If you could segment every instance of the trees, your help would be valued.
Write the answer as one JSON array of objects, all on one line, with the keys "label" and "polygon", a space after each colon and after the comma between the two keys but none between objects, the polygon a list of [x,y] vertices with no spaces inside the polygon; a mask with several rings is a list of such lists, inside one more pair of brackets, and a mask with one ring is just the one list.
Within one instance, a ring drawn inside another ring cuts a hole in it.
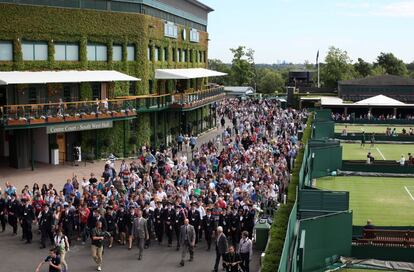
[{"label": "trees", "polygon": [[354,67],[355,72],[357,73],[359,77],[366,77],[370,75],[371,75],[372,71],[372,66],[370,63],[366,62],[361,58],[358,58],[358,62],[357,62],[353,65]]},{"label": "trees", "polygon": [[[221,60],[217,59],[211,59],[208,61],[208,65],[209,69],[221,72],[226,73],[229,75],[230,75],[231,71],[230,65],[223,63]],[[228,76],[224,76],[226,77],[216,77],[211,79],[211,82],[216,83],[222,85],[231,85],[231,78]]]},{"label": "trees", "polygon": [[285,86],[285,81],[282,76],[282,74],[278,71],[270,69],[265,68],[263,69],[259,69],[257,72],[257,91],[261,93],[273,93],[277,91],[279,92],[283,91],[283,87]]},{"label": "trees", "polygon": [[247,85],[254,85],[256,77],[255,69],[254,56],[254,52],[252,49],[248,49],[244,46],[240,46],[237,48],[232,48],[229,50],[233,53],[233,57],[231,69],[231,77],[236,85],[240,86]]},{"label": "trees", "polygon": [[408,72],[406,66],[403,61],[397,58],[391,53],[385,53],[381,52],[379,56],[377,58],[377,65],[381,66],[385,71],[388,74],[393,75],[406,76]]},{"label": "trees", "polygon": [[325,59],[325,63],[322,68],[321,74],[321,78],[323,82],[325,87],[336,87],[338,82],[338,81],[352,79],[355,75],[354,67],[351,65],[351,60],[348,55],[347,52],[333,46],[329,48],[329,51]]}]

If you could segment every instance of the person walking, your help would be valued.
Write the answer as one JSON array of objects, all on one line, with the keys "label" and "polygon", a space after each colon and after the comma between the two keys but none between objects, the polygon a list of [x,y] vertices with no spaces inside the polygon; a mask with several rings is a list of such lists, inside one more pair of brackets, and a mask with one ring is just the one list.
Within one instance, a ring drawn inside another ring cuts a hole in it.
[{"label": "person walking", "polygon": [[241,265],[243,272],[249,272],[249,267],[250,261],[252,257],[252,242],[247,231],[243,231],[242,233],[242,237],[239,244],[238,253],[240,254],[241,260]]},{"label": "person walking", "polygon": [[229,248],[228,252],[224,255],[223,262],[225,265],[226,272],[237,272],[241,271],[239,269],[241,261],[240,254],[236,253],[235,250],[234,246],[229,246]]},{"label": "person walking", "polygon": [[23,233],[23,237],[26,239],[26,243],[29,244],[32,242],[32,236],[33,238],[32,229],[32,222],[35,221],[35,214],[34,209],[29,203],[27,199],[23,198],[22,201],[23,204],[21,218],[21,224]]},{"label": "person walking", "polygon": [[184,225],[181,226],[180,235],[180,244],[182,248],[182,252],[180,265],[184,267],[184,260],[187,253],[187,251],[189,251],[190,257],[189,261],[193,261],[194,257],[194,250],[196,234],[195,228],[191,225],[189,224],[189,220],[186,218],[184,221]]},{"label": "person walking", "polygon": [[49,255],[40,263],[39,264],[36,269],[35,272],[39,272],[42,270],[40,270],[44,263],[49,265],[49,272],[60,272],[61,270],[61,260],[59,256],[54,248],[51,248],[49,252]]},{"label": "person walking", "polygon": [[65,259],[66,253],[70,250],[69,248],[69,244],[67,236],[64,235],[63,230],[60,226],[57,230],[56,228],[56,234],[54,237],[54,243],[58,252],[60,257],[60,261],[62,265],[63,266],[62,271],[66,271],[68,270],[68,266],[66,261]]},{"label": "person walking", "polygon": [[141,260],[145,242],[149,238],[149,234],[147,226],[147,221],[146,219],[142,217],[142,212],[143,211],[139,210],[137,212],[137,216],[134,220],[132,232],[133,235],[137,241],[137,245],[139,250],[139,253],[138,260]]},{"label": "person walking", "polygon": [[97,220],[95,228],[92,231],[92,236],[91,234],[92,239],[91,250],[92,257],[97,265],[97,271],[101,271],[102,261],[103,261],[102,256],[104,245],[105,233],[102,228],[102,222]]},{"label": "person walking", "polygon": [[218,226],[216,232],[217,236],[216,243],[216,258],[214,267],[213,272],[218,272],[218,269],[220,261],[224,256],[228,249],[228,244],[227,239],[224,233],[223,232],[223,228],[220,226]]},{"label": "person walking", "polygon": [[39,215],[39,227],[41,234],[41,244],[40,248],[42,249],[46,247],[46,241],[49,237],[49,239],[52,245],[54,245],[54,241],[53,236],[52,227],[54,223],[53,213],[52,212],[49,208],[49,206],[47,203],[43,204],[43,209],[41,213]]}]

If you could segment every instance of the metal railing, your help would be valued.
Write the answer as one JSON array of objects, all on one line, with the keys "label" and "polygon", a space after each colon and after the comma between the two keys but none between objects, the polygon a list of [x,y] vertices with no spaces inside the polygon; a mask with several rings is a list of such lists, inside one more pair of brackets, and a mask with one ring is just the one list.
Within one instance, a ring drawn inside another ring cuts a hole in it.
[{"label": "metal railing", "polygon": [[82,101],[74,102],[64,102],[52,103],[30,104],[8,105],[0,106],[0,119],[3,124],[10,125],[18,125],[61,122],[68,121],[77,121],[86,119],[107,118],[117,118],[132,115],[136,115],[136,101],[133,99],[113,99],[109,100]]},{"label": "metal railing", "polygon": [[61,101],[57,103],[24,104],[10,105],[5,105],[0,108],[0,124],[7,125],[19,125],[49,123],[73,121],[78,121],[87,119],[110,118],[117,118],[134,115],[138,112],[148,112],[162,110],[171,107],[190,107],[199,106],[216,99],[220,96],[224,94],[224,87],[216,87],[200,91],[191,91],[178,94],[146,95],[117,97],[116,99],[95,100],[91,101],[65,102]]}]

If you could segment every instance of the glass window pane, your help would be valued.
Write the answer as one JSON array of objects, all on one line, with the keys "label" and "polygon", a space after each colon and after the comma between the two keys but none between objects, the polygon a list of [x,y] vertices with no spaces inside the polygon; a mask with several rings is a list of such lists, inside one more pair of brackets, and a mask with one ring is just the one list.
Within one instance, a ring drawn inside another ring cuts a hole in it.
[{"label": "glass window pane", "polygon": [[79,45],[75,44],[67,44],[66,47],[66,60],[69,61],[79,61]]},{"label": "glass window pane", "polygon": [[0,41],[0,61],[12,61],[13,59],[13,49],[12,42],[6,41]]},{"label": "glass window pane", "polygon": [[159,48],[155,48],[154,52],[155,50],[155,55],[154,60],[157,61],[159,60],[159,54],[158,56],[159,51]]},{"label": "glass window pane", "polygon": [[151,49],[149,46],[147,49],[147,57],[150,62],[151,60]]},{"label": "glass window pane", "polygon": [[131,45],[130,45],[128,46],[127,47],[127,60],[130,61],[135,61],[135,46]]},{"label": "glass window pane", "polygon": [[122,61],[122,46],[118,45],[114,45],[113,48],[113,61]]},{"label": "glass window pane", "polygon": [[54,49],[55,47],[55,60],[58,61],[62,61],[66,60],[66,54],[65,52],[66,48],[65,44],[55,44]]},{"label": "glass window pane", "polygon": [[43,61],[48,60],[48,45],[45,43],[37,43],[34,45],[35,55],[35,60]]},{"label": "glass window pane", "polygon": [[33,43],[23,42],[22,44],[22,48],[23,60],[34,60],[34,50]]},{"label": "glass window pane", "polygon": [[107,61],[107,46],[103,45],[97,45],[96,48],[96,60],[99,61]]},{"label": "glass window pane", "polygon": [[96,59],[96,50],[95,52],[96,46],[94,45],[88,45],[87,48],[87,59],[90,61],[95,61]]}]

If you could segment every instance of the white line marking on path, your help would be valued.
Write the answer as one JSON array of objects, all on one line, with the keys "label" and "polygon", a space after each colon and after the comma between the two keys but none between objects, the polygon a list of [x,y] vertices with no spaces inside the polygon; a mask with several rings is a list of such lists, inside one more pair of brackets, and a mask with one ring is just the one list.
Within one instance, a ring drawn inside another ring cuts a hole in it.
[{"label": "white line marking on path", "polygon": [[386,159],[385,157],[379,149],[377,146],[376,149],[383,159],[383,160],[387,160]]},{"label": "white line marking on path", "polygon": [[410,196],[413,201],[414,201],[414,197],[405,185],[404,187],[405,189]]}]

